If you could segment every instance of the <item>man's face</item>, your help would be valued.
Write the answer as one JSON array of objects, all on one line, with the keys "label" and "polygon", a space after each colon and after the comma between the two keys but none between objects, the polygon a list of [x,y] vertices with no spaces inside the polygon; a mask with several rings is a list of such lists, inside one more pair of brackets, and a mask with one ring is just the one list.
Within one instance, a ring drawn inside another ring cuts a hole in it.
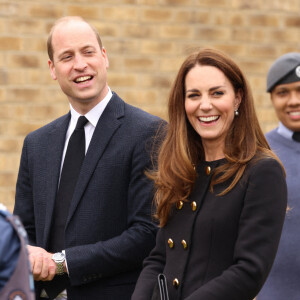
[{"label": "man's face", "polygon": [[67,96],[74,109],[81,113],[85,113],[91,109],[101,101],[106,95],[108,90],[107,83],[107,69],[109,65],[107,56],[105,50],[100,48],[95,33],[87,23],[79,20],[71,20],[57,25],[52,35],[53,57],[53,61],[49,61],[49,65],[52,78],[58,81],[62,90]]},{"label": "man's face", "polygon": [[271,93],[271,99],[275,109],[278,119],[288,128],[293,131],[300,131],[300,81],[292,83],[283,84],[276,86]]}]

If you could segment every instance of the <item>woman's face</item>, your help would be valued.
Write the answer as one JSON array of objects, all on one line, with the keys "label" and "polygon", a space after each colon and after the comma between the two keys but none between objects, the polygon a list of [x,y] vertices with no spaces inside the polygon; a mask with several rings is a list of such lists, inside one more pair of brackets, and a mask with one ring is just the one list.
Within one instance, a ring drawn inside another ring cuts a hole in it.
[{"label": "woman's face", "polygon": [[187,74],[185,80],[185,109],[188,120],[194,129],[201,137],[204,148],[205,150],[206,146],[213,147],[217,147],[223,151],[226,136],[235,116],[234,117],[234,112],[238,107],[241,100],[240,93],[236,94],[231,83],[221,70],[212,66],[207,66],[195,65]]}]

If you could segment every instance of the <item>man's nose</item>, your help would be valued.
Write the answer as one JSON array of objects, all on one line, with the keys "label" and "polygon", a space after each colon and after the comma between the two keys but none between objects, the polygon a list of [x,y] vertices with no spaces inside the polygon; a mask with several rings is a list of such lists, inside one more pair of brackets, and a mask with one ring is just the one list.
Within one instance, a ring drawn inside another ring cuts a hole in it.
[{"label": "man's nose", "polygon": [[87,67],[87,64],[84,58],[80,55],[76,55],[75,57],[74,64],[74,69],[82,71],[83,70]]},{"label": "man's nose", "polygon": [[300,105],[300,92],[298,91],[292,91],[289,98],[288,103],[290,105]]}]

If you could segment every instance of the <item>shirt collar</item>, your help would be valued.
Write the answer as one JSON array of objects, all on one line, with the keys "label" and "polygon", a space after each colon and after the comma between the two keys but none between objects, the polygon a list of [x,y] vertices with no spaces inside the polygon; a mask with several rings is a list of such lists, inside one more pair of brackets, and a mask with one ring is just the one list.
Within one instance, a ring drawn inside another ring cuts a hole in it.
[{"label": "shirt collar", "polygon": [[[104,110],[112,97],[112,93],[110,88],[108,86],[108,92],[104,99],[100,101],[97,105],[88,112],[85,116],[91,124],[95,127],[96,127],[97,123],[101,116]],[[78,119],[81,115],[76,111],[74,109],[70,103],[71,119],[71,123],[73,123],[76,125]]]},{"label": "shirt collar", "polygon": [[279,125],[277,130],[278,134],[279,134],[284,137],[290,140],[292,140],[293,131],[292,131],[286,127],[280,122],[279,121]]}]

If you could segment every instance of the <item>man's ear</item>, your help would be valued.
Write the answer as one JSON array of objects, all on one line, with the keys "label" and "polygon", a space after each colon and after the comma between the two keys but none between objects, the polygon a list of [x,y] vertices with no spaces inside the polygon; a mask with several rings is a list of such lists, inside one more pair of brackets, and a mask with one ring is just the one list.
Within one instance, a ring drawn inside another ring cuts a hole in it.
[{"label": "man's ear", "polygon": [[106,51],[104,47],[102,47],[102,55],[105,61],[106,69],[110,68],[109,67],[109,62],[108,57]]},{"label": "man's ear", "polygon": [[48,62],[49,67],[51,76],[53,80],[56,80],[57,79],[55,69],[55,67],[52,61],[49,59]]}]

